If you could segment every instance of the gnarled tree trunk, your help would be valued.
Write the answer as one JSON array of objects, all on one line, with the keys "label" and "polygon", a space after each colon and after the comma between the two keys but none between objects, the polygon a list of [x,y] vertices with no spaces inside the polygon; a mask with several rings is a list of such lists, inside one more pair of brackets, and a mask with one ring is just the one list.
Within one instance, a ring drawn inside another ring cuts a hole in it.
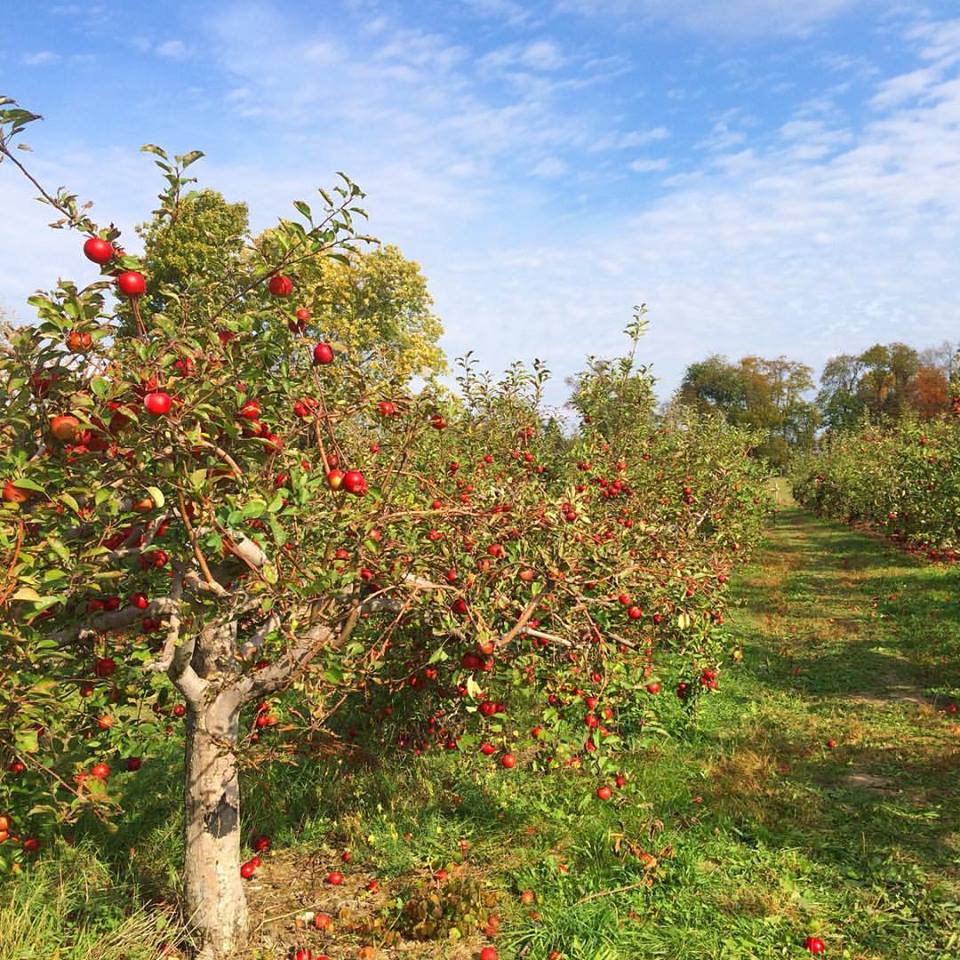
[{"label": "gnarled tree trunk", "polygon": [[207,708],[190,706],[187,717],[185,800],[185,905],[189,924],[201,942],[200,956],[208,960],[229,955],[243,947],[248,932],[248,911],[240,868],[241,839],[240,826],[240,792],[235,749],[237,737],[237,712],[216,701]]}]

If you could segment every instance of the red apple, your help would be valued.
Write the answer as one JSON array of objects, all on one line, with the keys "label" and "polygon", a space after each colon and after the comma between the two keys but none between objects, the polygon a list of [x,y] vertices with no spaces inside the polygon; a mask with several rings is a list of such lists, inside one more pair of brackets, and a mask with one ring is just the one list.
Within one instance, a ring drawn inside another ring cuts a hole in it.
[{"label": "red apple", "polygon": [[327,876],[326,880],[328,884],[338,886],[343,884],[344,876],[340,871],[331,871]]},{"label": "red apple", "polygon": [[83,252],[87,259],[93,262],[101,265],[110,261],[113,257],[115,253],[114,247],[107,241],[97,237],[90,237],[85,242],[83,248]]},{"label": "red apple", "polygon": [[140,757],[129,757],[126,762],[126,769],[130,772],[136,772],[142,767],[142,761]]},{"label": "red apple", "polygon": [[810,936],[805,939],[804,946],[811,954],[824,954],[826,948],[823,940],[818,937]]},{"label": "red apple", "polygon": [[99,677],[106,678],[112,675],[116,670],[117,664],[111,657],[104,657],[96,659],[94,667],[95,674]]},{"label": "red apple", "polygon": [[291,295],[293,291],[293,283],[291,279],[284,275],[276,275],[270,278],[268,285],[269,292],[274,296],[279,297],[287,297]]},{"label": "red apple", "polygon": [[516,766],[516,759],[514,755],[510,753],[505,753],[501,758],[500,763],[505,769],[510,769]]},{"label": "red apple", "polygon": [[110,769],[107,764],[100,762],[101,763],[94,764],[90,771],[91,776],[97,779],[104,781],[109,777]]},{"label": "red apple", "polygon": [[259,419],[262,413],[262,408],[260,403],[255,400],[247,400],[240,408],[237,413],[238,418],[254,421]]},{"label": "red apple", "polygon": [[343,477],[342,484],[344,488],[350,493],[359,496],[364,495],[367,491],[367,485],[363,474],[360,471],[352,470],[346,472]]},{"label": "red apple", "polygon": [[78,435],[80,423],[78,419],[71,415],[59,415],[51,418],[50,424],[51,432],[56,439],[62,442],[74,442]]},{"label": "red apple", "polygon": [[597,788],[596,793],[597,798],[603,801],[611,799],[613,791],[608,785],[604,785]]},{"label": "red apple", "polygon": [[240,870],[241,876],[245,879],[249,879],[254,876],[256,868],[255,864],[251,861],[247,861],[241,865]]},{"label": "red apple", "polygon": [[131,299],[141,297],[145,292],[145,280],[144,275],[136,271],[126,271],[117,276],[117,285],[121,294]]},{"label": "red apple", "polygon": [[18,487],[11,481],[7,481],[3,488],[2,499],[6,502],[18,504],[23,504],[29,501],[32,492]]},{"label": "red apple", "polygon": [[324,342],[320,342],[314,347],[313,354],[314,363],[320,365],[326,365],[332,363],[334,359],[334,352],[331,346]]},{"label": "red apple", "polygon": [[147,394],[144,398],[143,405],[147,412],[156,417],[162,416],[168,413],[171,408],[172,400],[169,394],[163,391],[155,391]]}]

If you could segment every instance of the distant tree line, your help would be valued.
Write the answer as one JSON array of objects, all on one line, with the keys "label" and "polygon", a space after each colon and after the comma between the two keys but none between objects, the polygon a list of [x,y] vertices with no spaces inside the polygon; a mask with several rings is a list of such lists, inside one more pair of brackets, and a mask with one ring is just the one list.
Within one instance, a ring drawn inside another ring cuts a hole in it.
[{"label": "distant tree line", "polygon": [[760,429],[767,437],[755,453],[782,468],[794,452],[809,450],[831,433],[852,429],[866,421],[876,423],[907,418],[931,420],[960,410],[960,343],[947,342],[920,351],[901,342],[874,345],[859,354],[842,354],[828,359],[817,390],[812,367],[782,356],[771,360],[749,355],[734,363],[718,353],[690,365],[670,405],[720,413],[732,424]]}]

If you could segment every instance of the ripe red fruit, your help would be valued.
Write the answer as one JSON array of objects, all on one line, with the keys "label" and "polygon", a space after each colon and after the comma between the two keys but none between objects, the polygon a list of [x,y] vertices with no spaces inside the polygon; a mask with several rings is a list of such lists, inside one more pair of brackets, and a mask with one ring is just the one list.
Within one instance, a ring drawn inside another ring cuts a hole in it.
[{"label": "ripe red fruit", "polygon": [[293,283],[291,279],[284,275],[276,275],[270,278],[268,285],[269,292],[276,297],[287,297],[291,295],[293,291]]},{"label": "ripe red fruit", "polygon": [[823,940],[818,937],[810,936],[806,938],[804,944],[805,948],[812,954],[824,954],[826,948]]},{"label": "ripe red fruit", "polygon": [[40,847],[40,841],[36,838],[25,838],[22,844],[22,848],[25,853],[31,854],[37,852]]},{"label": "ripe red fruit", "polygon": [[367,491],[367,485],[363,474],[360,471],[352,470],[346,472],[343,477],[342,484],[344,488],[350,493],[359,496],[364,495]]},{"label": "ripe red fruit", "polygon": [[19,775],[25,772],[27,766],[20,760],[14,760],[9,764],[8,769],[11,774],[15,775]]},{"label": "ripe red fruit", "polygon": [[482,753],[489,756],[496,752],[496,747],[488,742],[484,742],[481,746],[480,749]]},{"label": "ripe red fruit", "polygon": [[311,313],[308,308],[302,307],[295,311],[295,318],[302,323],[305,323],[311,319]]},{"label": "ripe red fruit", "polygon": [[503,767],[509,769],[515,767],[516,763],[516,759],[514,755],[506,752],[501,758],[500,762]]},{"label": "ripe red fruit", "polygon": [[140,757],[130,757],[126,762],[126,769],[130,772],[136,772],[142,767],[142,761]]},{"label": "ripe red fruit", "polygon": [[90,772],[92,777],[105,781],[109,775],[110,769],[107,764],[101,762],[96,764],[92,767]]},{"label": "ripe red fruit", "polygon": [[596,794],[597,798],[603,801],[606,801],[611,799],[613,793],[611,787],[604,785],[596,789]]},{"label": "ripe red fruit", "polygon": [[248,400],[242,405],[238,411],[237,416],[244,419],[251,420],[258,420],[262,413],[262,408],[260,403],[255,400]]},{"label": "ripe red fruit", "polygon": [[333,919],[329,914],[323,913],[316,913],[313,922],[314,927],[318,930],[325,931],[330,929],[333,925]]},{"label": "ripe red fruit", "polygon": [[630,619],[636,620],[642,618],[643,614],[643,610],[637,606],[630,606],[627,612]]},{"label": "ripe red fruit", "polygon": [[315,364],[320,364],[324,365],[332,363],[334,359],[334,352],[331,346],[325,342],[321,342],[314,347],[313,354],[313,359]]},{"label": "ripe red fruit", "polygon": [[110,261],[113,257],[115,253],[114,247],[108,241],[95,237],[90,237],[85,242],[83,248],[83,252],[87,259],[93,262],[101,265]]},{"label": "ripe red fruit", "polygon": [[79,420],[75,417],[71,415],[59,415],[51,418],[50,424],[51,432],[56,439],[62,442],[73,442],[76,438],[79,431]]},{"label": "ripe red fruit", "polygon": [[329,487],[333,490],[339,490],[343,483],[345,476],[343,472],[338,469],[332,469],[327,474],[327,480]]},{"label": "ripe red fruit", "polygon": [[256,838],[253,843],[253,848],[258,854],[266,851],[270,848],[271,842],[270,838],[264,834]]},{"label": "ripe red fruit", "polygon": [[145,279],[143,275],[136,271],[126,271],[117,276],[117,285],[120,293],[129,298],[136,298],[142,296],[145,292]]},{"label": "ripe red fruit", "polygon": [[155,391],[147,394],[144,398],[143,405],[147,412],[154,416],[162,416],[168,413],[171,408],[172,400],[169,394],[163,391]]},{"label": "ripe red fruit", "polygon": [[144,593],[139,592],[131,595],[130,600],[130,604],[136,608],[142,610],[146,609],[149,605],[149,599]]},{"label": "ripe red fruit", "polygon": [[241,876],[245,879],[253,878],[256,868],[255,864],[251,861],[247,861],[241,865],[240,870]]},{"label": "ripe red fruit", "polygon": [[26,503],[30,498],[30,491],[19,488],[11,481],[7,481],[3,489],[2,498],[5,502],[20,504]]},{"label": "ripe red fruit", "polygon": [[339,871],[331,871],[327,876],[326,880],[328,884],[335,885],[342,885],[345,876]]},{"label": "ripe red fruit", "polygon": [[499,954],[495,947],[485,947],[480,951],[479,960],[498,960]]},{"label": "ripe red fruit", "polygon": [[383,417],[391,417],[398,414],[398,410],[395,403],[391,401],[380,401],[378,404],[378,412]]},{"label": "ripe red fruit", "polygon": [[105,657],[96,659],[94,668],[95,673],[98,677],[105,678],[111,676],[116,670],[116,662],[111,658]]},{"label": "ripe red fruit", "polygon": [[831,738],[826,741],[826,745],[828,749],[832,750],[836,748],[837,744],[836,740]]},{"label": "ripe red fruit", "polygon": [[68,351],[75,353],[80,353],[88,351],[92,345],[92,337],[90,333],[73,330],[67,336],[65,341]]}]

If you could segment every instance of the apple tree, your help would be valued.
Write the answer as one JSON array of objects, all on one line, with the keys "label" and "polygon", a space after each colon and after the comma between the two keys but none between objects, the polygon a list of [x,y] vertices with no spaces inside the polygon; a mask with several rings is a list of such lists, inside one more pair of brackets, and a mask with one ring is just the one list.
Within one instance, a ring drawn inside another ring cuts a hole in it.
[{"label": "apple tree", "polygon": [[[731,566],[755,541],[764,510],[751,436],[708,418],[669,425],[654,420],[649,375],[631,356],[615,366],[591,363],[575,385],[583,427],[570,438],[542,408],[545,369],[512,367],[498,383],[464,363],[457,396],[432,382],[414,391],[391,338],[335,339],[324,317],[323,263],[357,269],[366,249],[360,189],[347,178],[259,238],[231,238],[222,256],[183,257],[177,269],[151,271],[123,247],[116,227],[98,225],[73,194],[43,189],[14,150],[20,133],[38,117],[3,99],[0,103],[0,163],[23,173],[57,214],[56,227],[77,231],[82,285],[67,281],[30,299],[36,322],[5,330],[0,347],[0,755],[6,771],[0,791],[0,856],[34,856],[57,821],[121,814],[116,778],[133,776],[181,726],[185,767],[183,909],[208,957],[225,956],[244,944],[250,922],[243,884],[257,864],[242,857],[240,760],[290,701],[309,733],[334,728],[340,715],[367,717],[401,749],[459,748],[509,769],[519,755],[491,723],[516,698],[540,705],[543,741],[519,762],[581,765],[606,778],[621,739],[657,719],[662,688],[686,709],[715,686],[726,647],[722,597]],[[146,236],[160,235],[181,217],[198,152],[172,157],[150,145],[166,185]],[[385,285],[374,311],[403,327]],[[640,323],[628,329],[635,349]]]}]

